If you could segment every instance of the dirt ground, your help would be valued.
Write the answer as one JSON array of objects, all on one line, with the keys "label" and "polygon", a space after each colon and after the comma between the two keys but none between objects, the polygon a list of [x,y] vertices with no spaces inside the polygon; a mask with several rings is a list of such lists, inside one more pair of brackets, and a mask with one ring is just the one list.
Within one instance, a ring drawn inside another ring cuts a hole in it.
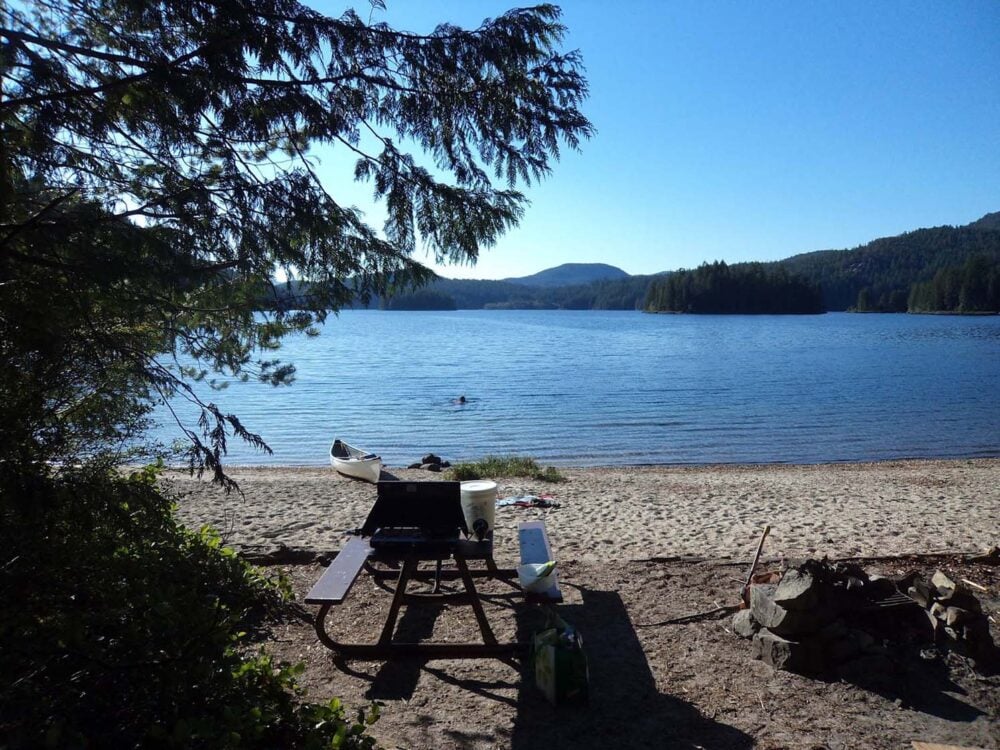
[{"label": "dirt ground", "polygon": [[[751,657],[750,643],[732,633],[730,616],[708,616],[686,624],[662,624],[668,620],[735,603],[747,565],[724,559],[686,559],[639,560],[619,567],[588,562],[569,562],[560,568],[565,602],[555,609],[583,634],[590,673],[590,700],[585,706],[550,706],[523,665],[515,661],[483,660],[376,663],[338,660],[318,642],[310,620],[316,608],[303,605],[300,617],[274,626],[263,645],[281,660],[307,664],[302,683],[312,701],[341,697],[351,708],[378,701],[385,707],[372,732],[386,748],[536,749],[561,748],[910,748],[913,740],[982,748],[1000,748],[1000,678],[978,676],[961,655],[914,644],[891,645],[886,658],[859,664],[837,677],[818,679],[777,671]],[[992,637],[1000,636],[1000,567],[941,556],[864,561],[867,572],[898,576],[910,570],[941,570],[987,587],[977,595],[992,618]],[[356,584],[347,603],[331,612],[332,629],[346,640],[374,642],[383,621],[390,597],[365,575]],[[396,635],[435,640],[477,640],[478,632],[468,606],[404,607]],[[499,582],[485,587],[489,619],[501,640],[527,634],[544,623],[542,612],[518,603],[508,587]],[[283,566],[300,601],[322,571],[321,564]]]}]

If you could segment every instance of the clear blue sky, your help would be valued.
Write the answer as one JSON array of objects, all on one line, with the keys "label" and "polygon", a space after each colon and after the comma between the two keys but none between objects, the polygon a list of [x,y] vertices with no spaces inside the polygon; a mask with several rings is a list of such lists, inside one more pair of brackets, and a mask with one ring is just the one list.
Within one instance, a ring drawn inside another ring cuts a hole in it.
[{"label": "clear blue sky", "polygon": [[[569,32],[565,47],[582,51],[592,95],[583,108],[599,132],[579,153],[565,152],[548,180],[526,191],[532,203],[522,224],[481,256],[478,265],[437,268],[448,277],[493,278],[524,275],[567,262],[607,262],[636,275],[693,266],[707,260],[772,260],[811,250],[850,247],[920,227],[967,223],[1000,208],[1000,2],[725,2],[566,0],[561,5]],[[387,0],[387,11],[375,11],[373,18],[410,31],[425,32],[441,21],[471,27],[516,5],[492,0]],[[330,191],[350,193],[348,172],[338,171]],[[344,10],[332,0],[314,5],[332,16]],[[371,208],[368,217],[380,226],[380,211]]]}]

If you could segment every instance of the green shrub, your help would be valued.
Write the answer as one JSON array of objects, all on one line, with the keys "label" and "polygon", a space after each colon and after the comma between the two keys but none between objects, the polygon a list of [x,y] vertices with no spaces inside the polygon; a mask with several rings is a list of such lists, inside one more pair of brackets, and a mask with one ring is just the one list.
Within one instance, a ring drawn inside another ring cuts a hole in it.
[{"label": "green shrub", "polygon": [[366,748],[375,745],[365,728],[378,717],[376,709],[349,720],[339,700],[323,705],[299,703],[294,680],[302,667],[277,665],[264,653],[252,653],[245,631],[288,613],[287,582],[271,580],[221,545],[218,535],[206,529],[194,534],[175,522],[171,500],[157,488],[155,471],[147,470],[124,477],[106,468],[84,466],[55,473],[40,465],[24,471],[0,464],[0,683],[0,733],[7,747],[197,747],[228,748],[325,747]]},{"label": "green shrub", "polygon": [[449,479],[461,481],[486,478],[507,477],[526,477],[547,482],[562,482],[566,479],[552,466],[541,469],[533,458],[512,456],[488,456],[476,462],[465,462],[454,465],[448,471],[446,475]]}]

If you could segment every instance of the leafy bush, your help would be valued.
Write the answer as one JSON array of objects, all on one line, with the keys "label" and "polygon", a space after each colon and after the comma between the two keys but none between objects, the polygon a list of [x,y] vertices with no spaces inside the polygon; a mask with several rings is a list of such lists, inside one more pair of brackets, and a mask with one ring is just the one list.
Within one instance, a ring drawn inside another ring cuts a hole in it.
[{"label": "leafy bush", "polygon": [[498,477],[526,477],[542,481],[555,483],[565,481],[564,477],[553,467],[540,468],[535,460],[529,457],[505,456],[488,456],[476,462],[465,462],[456,464],[450,468],[446,475],[450,479],[459,481]]},{"label": "leafy bush", "polygon": [[86,466],[55,472],[42,465],[20,471],[0,462],[0,643],[0,733],[9,747],[145,746],[234,748],[319,747],[368,748],[375,744],[365,729],[378,717],[375,708],[351,721],[337,699],[324,705],[300,703],[295,693],[295,678],[302,668],[276,665],[267,654],[249,652],[244,630],[287,612],[287,582],[270,580],[223,546],[213,531],[190,532],[175,522],[171,501],[156,486],[156,470],[141,471],[125,477],[101,466]]}]

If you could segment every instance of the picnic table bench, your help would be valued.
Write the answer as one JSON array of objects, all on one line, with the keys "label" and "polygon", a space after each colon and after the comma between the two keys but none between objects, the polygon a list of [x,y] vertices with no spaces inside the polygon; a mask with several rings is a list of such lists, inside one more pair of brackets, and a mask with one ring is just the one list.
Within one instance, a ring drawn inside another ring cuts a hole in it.
[{"label": "picnic table bench", "polygon": [[[317,635],[323,644],[343,657],[379,660],[410,656],[429,658],[495,658],[526,654],[528,642],[500,643],[494,635],[473,580],[478,577],[489,577],[506,581],[518,590],[516,569],[498,569],[493,558],[493,541],[491,536],[483,540],[462,539],[443,545],[386,554],[372,548],[366,536],[352,536],[306,596],[305,603],[321,605],[315,623]],[[332,607],[345,602],[354,583],[365,568],[376,578],[396,577],[392,601],[378,640],[374,643],[345,643],[332,638],[326,628],[327,617]],[[473,609],[482,637],[482,643],[396,642],[393,637],[401,605],[440,600],[468,604]],[[527,521],[518,524],[519,551],[521,564],[543,563],[552,559],[551,548],[543,521]],[[458,592],[441,592],[437,585],[431,593],[406,592],[411,580],[425,580],[433,576],[436,585],[441,580],[460,580],[464,587]],[[523,592],[526,603],[547,604],[562,602],[556,572],[552,572],[548,587],[540,592]],[[441,558],[452,558],[455,564],[454,569],[442,570]],[[420,562],[436,561],[435,570],[420,569]],[[469,568],[469,561],[482,561],[484,568]]]}]

